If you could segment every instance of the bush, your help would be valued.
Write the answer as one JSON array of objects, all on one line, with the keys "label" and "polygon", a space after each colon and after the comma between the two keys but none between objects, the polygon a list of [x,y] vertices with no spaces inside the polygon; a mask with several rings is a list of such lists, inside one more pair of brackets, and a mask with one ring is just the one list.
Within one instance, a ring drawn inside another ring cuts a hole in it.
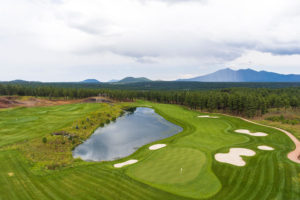
[{"label": "bush", "polygon": [[47,143],[47,138],[45,137],[43,137],[42,141],[43,143]]},{"label": "bush", "polygon": [[108,118],[106,121],[106,124],[110,123],[110,120]]}]

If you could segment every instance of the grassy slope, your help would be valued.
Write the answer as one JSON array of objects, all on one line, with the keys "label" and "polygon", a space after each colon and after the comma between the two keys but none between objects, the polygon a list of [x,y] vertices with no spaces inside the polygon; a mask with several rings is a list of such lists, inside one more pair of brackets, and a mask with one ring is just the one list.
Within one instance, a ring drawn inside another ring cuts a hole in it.
[{"label": "grassy slope", "polygon": [[[204,119],[197,118],[198,113],[178,106],[146,103],[141,102],[137,105],[152,105],[162,115],[169,120],[185,128],[183,132],[170,138],[161,141],[168,144],[166,148],[150,152],[148,148],[150,144],[143,147],[129,157],[116,162],[90,163],[80,166],[38,175],[33,174],[31,170],[32,164],[25,160],[17,150],[0,150],[0,199],[75,199],[125,199],[185,199],[181,196],[176,196],[166,191],[168,191],[186,196],[202,197],[209,196],[213,199],[297,199],[300,195],[299,191],[300,183],[300,166],[288,160],[285,155],[293,148],[293,144],[288,137],[278,131],[271,129],[250,124],[236,118],[223,116],[219,119]],[[53,120],[38,119],[40,124],[35,121],[23,121],[22,125],[18,125],[10,120],[16,117],[17,109],[5,114],[9,118],[4,118],[0,111],[0,133],[9,120],[14,131],[7,129],[5,130],[12,134],[3,141],[5,132],[0,135],[2,145],[25,140],[27,133],[31,137],[38,137],[57,128],[51,126]],[[232,146],[254,149],[257,153],[256,157],[245,158],[248,164],[243,168],[217,162],[212,157],[217,152],[226,152]],[[257,131],[269,132],[270,136],[257,138],[233,133],[237,128],[244,128]],[[136,157],[139,161],[137,164],[119,169],[114,169],[111,164]],[[66,105],[70,110],[63,108],[55,108],[64,110],[65,114],[64,120],[58,120],[61,127],[69,124],[64,121],[74,121],[70,115],[72,109],[72,105]],[[277,150],[270,152],[257,150],[256,146],[261,144],[273,146]],[[34,112],[37,114],[36,108],[31,108],[22,114],[22,117]],[[183,166],[183,173],[188,173],[182,178],[178,177],[179,166]],[[26,133],[24,127],[29,128],[36,125],[45,131],[33,128]],[[154,163],[165,165],[162,169]],[[15,139],[18,134],[22,135]]]},{"label": "grassy slope", "polygon": [[76,120],[83,117],[88,113],[90,113],[97,109],[102,107],[97,104],[73,104],[71,105],[44,107],[23,108],[23,107],[11,109],[0,110],[0,147],[9,144],[20,142],[42,136],[55,131],[71,125]]}]

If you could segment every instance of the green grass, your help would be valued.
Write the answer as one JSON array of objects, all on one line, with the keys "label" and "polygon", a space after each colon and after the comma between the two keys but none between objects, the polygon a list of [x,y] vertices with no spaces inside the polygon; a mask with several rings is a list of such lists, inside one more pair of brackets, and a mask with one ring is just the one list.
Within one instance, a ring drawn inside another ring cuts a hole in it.
[{"label": "green grass", "polygon": [[[103,162],[99,163],[78,161],[78,165],[57,170],[45,170],[35,171],[34,164],[23,156],[22,152],[16,148],[5,148],[0,151],[0,200],[19,199],[191,199],[233,200],[238,199],[244,200],[299,199],[300,195],[300,165],[288,160],[286,156],[295,146],[285,134],[273,129],[248,123],[233,117],[218,115],[219,119],[198,118],[199,113],[179,106],[141,102],[127,105],[140,106],[151,106],[166,119],[183,127],[183,132],[161,141],[146,145],[129,157],[113,162]],[[29,139],[29,142],[37,140],[42,141],[42,137],[51,132],[72,126],[75,121],[98,109],[105,109],[97,104],[76,104],[43,108],[13,109],[0,111],[0,146],[11,144]],[[232,147],[250,148],[257,153],[254,157],[245,157],[246,166],[240,167],[214,161],[214,153],[227,152]],[[260,131],[268,133],[268,137],[255,137],[234,133],[235,129],[248,129],[252,131]],[[118,169],[113,168],[113,164],[124,161],[130,159],[139,159],[138,163]],[[156,143],[166,143],[167,147],[151,152],[147,147]],[[274,147],[275,151],[262,151],[257,149],[257,145],[268,145]],[[14,122],[12,118],[22,118],[22,123]]]},{"label": "green grass", "polygon": [[71,104],[73,105],[53,106],[49,107],[19,108],[0,110],[0,147],[6,145],[15,143],[43,136],[45,135],[69,126],[76,120],[85,116],[89,113],[102,108],[102,106],[98,104]]}]

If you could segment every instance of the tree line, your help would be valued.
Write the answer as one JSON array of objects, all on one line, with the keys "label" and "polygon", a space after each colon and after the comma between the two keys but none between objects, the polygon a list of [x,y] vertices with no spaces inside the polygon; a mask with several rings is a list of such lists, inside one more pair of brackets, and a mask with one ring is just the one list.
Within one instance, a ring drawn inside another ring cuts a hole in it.
[{"label": "tree line", "polygon": [[63,87],[38,85],[34,86],[18,84],[0,84],[0,95],[9,95],[30,96],[54,98],[55,97],[62,97],[66,99],[70,99],[85,98],[95,96],[105,96],[118,101],[133,101],[138,99],[162,103],[175,104],[183,105],[193,109],[212,112],[216,111],[221,112],[250,117],[266,114],[270,108],[298,108],[300,105],[300,87],[288,88],[279,88],[275,89],[267,88],[235,88],[193,91],[176,90],[172,91],[146,90],[115,90],[102,88],[98,89],[82,88],[67,88]]}]

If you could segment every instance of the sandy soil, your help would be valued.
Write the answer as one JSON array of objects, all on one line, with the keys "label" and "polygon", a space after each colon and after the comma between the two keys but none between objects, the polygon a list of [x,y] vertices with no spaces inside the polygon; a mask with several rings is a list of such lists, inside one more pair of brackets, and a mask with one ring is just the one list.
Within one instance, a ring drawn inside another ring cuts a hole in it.
[{"label": "sandy soil", "polygon": [[240,130],[235,130],[236,133],[240,133],[249,135],[254,136],[259,136],[257,137],[261,136],[259,137],[263,136],[267,136],[268,134],[260,132],[257,132],[253,133],[248,130],[244,129],[238,129]]},{"label": "sandy soil", "polygon": [[124,161],[126,162],[114,164],[115,169],[116,168],[120,168],[127,165],[133,164],[137,162],[138,162],[138,160],[132,159],[133,160]]},{"label": "sandy soil", "polygon": [[25,100],[24,101],[21,97],[15,96],[0,96],[0,109],[2,108],[21,107],[28,107],[45,106],[49,106],[60,105],[76,103],[110,103],[112,102],[108,99],[100,97],[92,97],[83,99],[69,100],[52,100],[44,99],[40,98],[30,97]]},{"label": "sandy soil", "polygon": [[150,145],[149,150],[156,150],[161,148],[166,147],[166,144],[156,144],[151,146]]},{"label": "sandy soil", "polygon": [[220,118],[216,116],[205,115],[201,115],[197,117],[202,118]]},{"label": "sandy soil", "polygon": [[269,151],[274,150],[274,148],[269,146],[263,145],[256,147],[261,150],[264,150]]},{"label": "sandy soil", "polygon": [[215,154],[215,159],[220,162],[231,164],[237,166],[245,166],[246,164],[246,163],[241,156],[254,156],[256,153],[252,150],[244,148],[230,148],[230,149],[229,153],[221,153]]}]

